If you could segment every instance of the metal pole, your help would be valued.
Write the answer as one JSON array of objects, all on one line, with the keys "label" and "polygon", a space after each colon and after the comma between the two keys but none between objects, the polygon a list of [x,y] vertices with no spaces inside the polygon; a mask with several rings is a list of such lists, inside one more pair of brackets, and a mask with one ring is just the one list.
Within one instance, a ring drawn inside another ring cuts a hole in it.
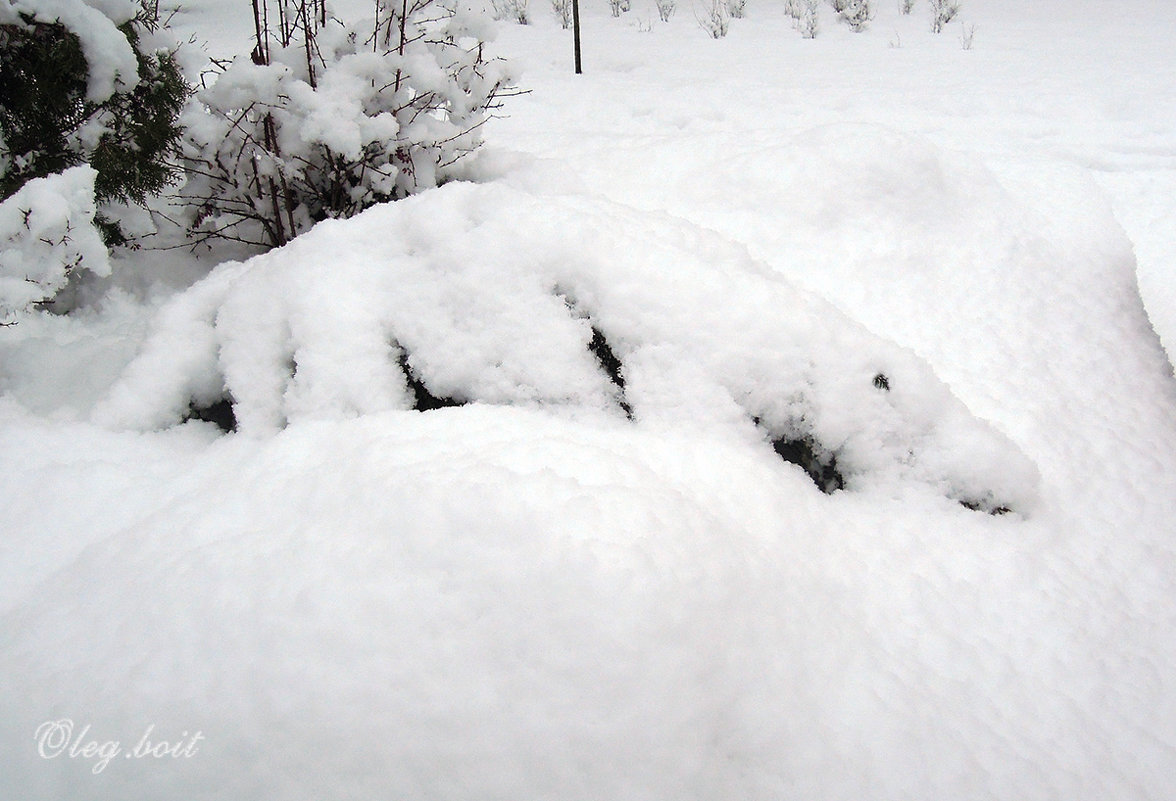
[{"label": "metal pole", "polygon": [[579,10],[579,0],[572,0],[573,24],[574,46],[574,52],[575,74],[582,74],[581,55],[580,29]]}]

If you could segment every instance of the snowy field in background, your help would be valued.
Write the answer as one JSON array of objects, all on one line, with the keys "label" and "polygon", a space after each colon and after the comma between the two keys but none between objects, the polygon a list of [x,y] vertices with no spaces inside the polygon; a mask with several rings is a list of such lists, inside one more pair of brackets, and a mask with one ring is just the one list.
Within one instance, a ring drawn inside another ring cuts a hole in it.
[{"label": "snowy field in background", "polygon": [[[0,715],[1,795],[24,799],[764,799],[1166,799],[1176,783],[1176,390],[1161,342],[1176,350],[1176,54],[1176,7],[1166,2],[963,0],[975,47],[928,33],[924,3],[908,18],[883,2],[869,32],[853,35],[826,18],[816,41],[801,40],[776,2],[753,0],[724,41],[707,40],[685,4],[668,25],[642,0],[621,20],[586,3],[584,76],[570,75],[570,39],[535,1],[532,27],[502,27],[496,47],[523,64],[523,87],[468,172],[472,179],[314,231],[284,249],[244,264],[198,265],[159,255],[160,281],[125,275],[96,307],[69,318],[29,318],[0,332]],[[842,453],[848,489],[826,496],[769,444],[797,422]],[[237,3],[191,0],[179,23],[218,44],[245,39],[251,22]],[[238,403],[239,434],[179,419],[190,395],[211,402],[227,386]],[[419,379],[468,406],[415,413],[397,350]],[[77,754],[38,755],[38,726],[72,719]],[[599,328],[625,367],[624,388],[610,381],[586,348]],[[201,736],[191,757],[128,758],[146,730],[177,750]],[[985,498],[1013,511],[991,516],[959,504]],[[81,748],[118,740],[110,762]]]}]

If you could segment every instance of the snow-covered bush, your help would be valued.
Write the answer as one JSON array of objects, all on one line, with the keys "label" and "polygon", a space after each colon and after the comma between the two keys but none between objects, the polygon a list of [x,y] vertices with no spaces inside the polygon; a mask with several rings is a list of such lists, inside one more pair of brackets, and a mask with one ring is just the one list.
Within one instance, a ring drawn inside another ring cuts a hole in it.
[{"label": "snow-covered bush", "polygon": [[566,30],[572,25],[573,17],[572,0],[551,0],[553,12],[560,23],[562,28]]},{"label": "snow-covered bush", "polygon": [[619,17],[622,13],[626,13],[630,10],[631,6],[630,0],[609,0],[609,6],[611,13],[614,18]]},{"label": "snow-covered bush", "polygon": [[742,19],[746,13],[746,0],[727,0],[727,8],[729,16],[736,19]]},{"label": "snow-covered bush", "polygon": [[187,183],[180,197],[189,210],[189,230],[195,239],[222,237],[261,246],[280,246],[322,219],[349,217],[376,203],[396,199],[443,183],[457,161],[481,146],[480,129],[512,81],[505,62],[486,56],[483,44],[492,37],[491,20],[480,11],[451,0],[376,1],[374,16],[349,24],[331,17],[295,13],[301,0],[277,0],[293,6],[285,16],[300,22],[273,33],[259,23],[252,56],[236,58],[198,98],[200,106],[188,115]]},{"label": "snow-covered bush", "polygon": [[797,29],[805,39],[815,39],[819,32],[819,0],[799,0],[799,16],[795,18]]},{"label": "snow-covered bush", "polygon": [[954,19],[960,10],[960,6],[958,0],[929,0],[932,18],[931,23],[931,29],[933,33],[938,33],[942,32],[943,28]]},{"label": "snow-covered bush", "polygon": [[676,0],[654,0],[655,4],[660,20],[664,22],[669,22],[673,15],[676,9]]},{"label": "snow-covered bush", "polygon": [[494,18],[498,20],[508,20],[523,25],[528,25],[530,21],[528,5],[528,0],[493,0]]},{"label": "snow-covered bush", "polygon": [[915,355],[873,335],[831,306],[753,260],[741,246],[681,221],[599,201],[530,194],[502,186],[456,183],[309,233],[282,249],[221,267],[163,307],[145,347],[94,415],[107,425],[160,428],[229,401],[241,433],[266,436],[291,423],[471,403],[517,406],[671,427],[718,427],[802,467],[825,491],[913,477],[966,504],[991,511],[1027,509],[1036,484],[1035,469],[1005,437],[974,417]]},{"label": "snow-covered bush", "polygon": [[786,0],[784,10],[786,15],[792,18],[793,27],[801,33],[804,38],[810,39],[815,38],[819,30],[818,9],[819,0]]},{"label": "snow-covered bush", "polygon": [[176,119],[190,92],[175,61],[174,46],[156,10],[129,0],[77,0],[65,3],[48,0],[0,0],[0,200],[10,196],[29,180],[56,174],[70,167],[88,163],[97,171],[94,187],[100,211],[97,219],[108,242],[124,240],[117,220],[101,213],[111,203],[143,203],[175,179],[180,129]]},{"label": "snow-covered bush", "polygon": [[852,31],[859,32],[865,29],[873,15],[869,0],[832,0],[839,21],[846,24]]},{"label": "snow-covered bush", "polygon": [[705,0],[704,5],[701,11],[696,11],[696,19],[701,28],[714,39],[719,39],[728,35],[730,15],[727,5],[727,0]]},{"label": "snow-covered bush", "polygon": [[0,324],[5,323],[13,314],[38,303],[49,302],[66,284],[75,271],[83,268],[97,275],[108,275],[111,269],[106,248],[94,224],[96,171],[88,166],[80,166],[43,178],[32,178],[0,205]]},{"label": "snow-covered bush", "polygon": [[976,26],[972,24],[961,23],[961,31],[960,38],[962,49],[967,50],[973,49]]},{"label": "snow-covered bush", "polygon": [[899,4],[901,13],[904,15],[908,15],[912,12],[915,0],[900,0]]}]

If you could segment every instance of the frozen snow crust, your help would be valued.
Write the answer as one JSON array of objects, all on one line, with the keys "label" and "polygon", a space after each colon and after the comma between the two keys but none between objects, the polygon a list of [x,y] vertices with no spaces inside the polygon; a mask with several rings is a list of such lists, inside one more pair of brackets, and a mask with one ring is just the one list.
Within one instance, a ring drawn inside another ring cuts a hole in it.
[{"label": "frozen snow crust", "polygon": [[[766,439],[807,440],[855,486],[893,476],[915,477],[972,506],[1026,511],[1039,481],[1034,467],[1009,440],[970,414],[919,358],[869,333],[842,313],[751,259],[742,247],[682,220],[582,197],[530,193],[500,185],[453,184],[415,199],[377,208],[348,223],[323,225],[287,247],[244,263],[225,265],[164,309],[145,349],[94,416],[103,422],[149,429],[180,422],[192,402],[205,406],[228,395],[241,431],[271,433],[291,422],[345,417],[419,405],[408,382],[423,384],[428,395],[456,402],[538,405],[550,408],[628,412],[640,423],[731,428],[737,438]],[[611,376],[591,347],[594,334],[620,363],[620,376]]]}]

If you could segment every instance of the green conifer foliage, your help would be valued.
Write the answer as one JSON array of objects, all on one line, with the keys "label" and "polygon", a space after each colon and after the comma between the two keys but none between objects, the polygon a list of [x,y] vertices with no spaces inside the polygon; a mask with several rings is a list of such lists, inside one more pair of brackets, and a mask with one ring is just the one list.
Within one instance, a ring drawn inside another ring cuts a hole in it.
[{"label": "green conifer foliage", "polygon": [[[178,175],[176,159],[182,131],[178,121],[179,112],[191,92],[171,51],[144,53],[140,48],[140,32],[156,23],[145,15],[119,26],[135,51],[139,74],[137,84],[98,103],[86,100],[88,66],[78,37],[58,22],[44,22],[24,15],[21,24],[0,25],[0,200],[6,199],[32,178],[44,177],[87,162],[97,171],[96,197],[100,206],[111,202],[142,203],[162,190]],[[96,219],[108,244],[118,244],[125,240],[117,222],[102,214]]]}]

